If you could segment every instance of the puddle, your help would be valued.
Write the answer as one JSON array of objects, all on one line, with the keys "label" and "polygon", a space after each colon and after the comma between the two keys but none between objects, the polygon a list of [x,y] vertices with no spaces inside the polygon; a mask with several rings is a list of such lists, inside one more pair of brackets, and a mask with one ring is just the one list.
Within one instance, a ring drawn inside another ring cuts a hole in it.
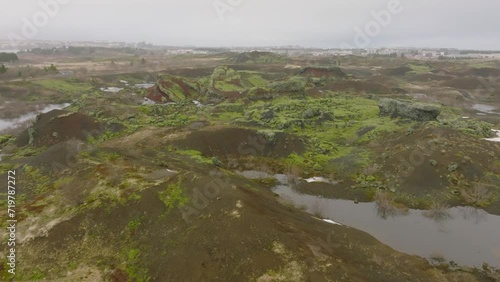
[{"label": "puddle", "polygon": [[313,178],[304,179],[306,182],[311,183],[324,183],[333,184],[337,184],[337,182],[323,177],[311,177]]},{"label": "puddle", "polygon": [[411,210],[405,215],[384,218],[379,214],[375,203],[362,203],[356,204],[351,201],[322,198],[316,196],[300,194],[287,185],[279,185],[272,190],[284,200],[290,202],[296,206],[302,208],[317,217],[364,231],[370,234],[385,244],[399,251],[428,258],[433,255],[439,254],[449,261],[453,260],[460,265],[480,266],[485,262],[496,267],[500,267],[500,216],[492,215],[478,209],[467,207],[459,207],[446,209],[446,216],[442,216],[437,219],[433,219],[424,216],[425,211]]},{"label": "puddle", "polygon": [[489,138],[485,138],[485,140],[495,142],[500,142],[500,130],[493,130],[496,134],[497,137]]},{"label": "puddle", "polygon": [[203,107],[204,105],[200,102],[196,100],[191,101],[194,103],[192,104],[194,104],[198,107]]},{"label": "puddle", "polygon": [[259,179],[274,178],[272,177],[274,176],[264,172],[253,170],[248,170],[244,171],[236,171],[236,175],[237,174],[250,179]]},{"label": "puddle", "polygon": [[0,119],[0,132],[5,130],[8,129],[13,129],[25,123],[35,119],[38,114],[45,113],[49,112],[53,110],[58,110],[63,109],[69,106],[71,104],[67,103],[63,103],[65,104],[57,104],[47,105],[42,108],[39,110],[26,114],[14,119]]},{"label": "puddle", "polygon": [[143,105],[155,105],[156,103],[156,102],[146,97],[144,97],[142,104]]},{"label": "puddle", "polygon": [[475,104],[471,107],[475,110],[479,112],[478,115],[493,114],[500,114],[500,113],[496,107],[490,105],[482,104]]},{"label": "puddle", "polygon": [[134,87],[137,88],[145,89],[153,87],[156,84],[154,83],[144,83],[140,84],[135,84]]},{"label": "puddle", "polygon": [[125,88],[113,87],[108,87],[106,88],[100,88],[101,91],[106,92],[113,93],[117,93]]}]

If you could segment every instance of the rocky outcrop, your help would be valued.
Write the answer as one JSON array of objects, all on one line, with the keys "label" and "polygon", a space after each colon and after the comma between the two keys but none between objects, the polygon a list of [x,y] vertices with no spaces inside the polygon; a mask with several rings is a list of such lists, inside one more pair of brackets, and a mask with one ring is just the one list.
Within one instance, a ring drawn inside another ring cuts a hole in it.
[{"label": "rocky outcrop", "polygon": [[404,101],[400,101],[393,99],[388,98],[384,98],[379,101],[378,105],[380,109],[380,116],[389,116],[393,118],[406,118],[411,119],[417,121],[430,121],[435,120],[439,115],[441,111],[440,107],[435,105],[419,103],[415,103]]},{"label": "rocky outcrop", "polygon": [[157,103],[180,102],[190,98],[196,97],[199,90],[199,85],[195,82],[191,82],[184,78],[165,74],[159,76],[157,83],[152,87],[147,90],[146,97],[151,100]]}]

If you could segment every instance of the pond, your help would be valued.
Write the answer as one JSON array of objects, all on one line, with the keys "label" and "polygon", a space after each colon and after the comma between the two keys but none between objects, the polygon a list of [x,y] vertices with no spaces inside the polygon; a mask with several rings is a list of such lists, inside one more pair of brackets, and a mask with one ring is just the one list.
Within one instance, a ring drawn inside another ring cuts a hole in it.
[{"label": "pond", "polygon": [[352,201],[324,198],[316,196],[301,194],[288,185],[278,185],[273,190],[283,200],[303,209],[315,216],[358,229],[367,232],[385,244],[399,251],[428,258],[433,257],[443,257],[449,261],[453,261],[461,265],[480,266],[485,262],[496,267],[500,267],[500,216],[492,215],[482,210],[469,207],[457,207],[443,210],[435,214],[419,210],[410,210],[404,215],[388,216],[379,209],[375,203],[362,203],[356,204]]},{"label": "pond", "polygon": [[482,104],[475,104],[471,107],[475,110],[479,112],[478,115],[493,114],[500,114],[500,113],[496,107],[490,105]]},{"label": "pond", "polygon": [[140,84],[135,84],[134,87],[137,88],[145,89],[155,86],[155,83],[142,83]]},{"label": "pond", "polygon": [[[352,201],[326,198],[320,196],[303,194],[294,190],[288,177],[282,174],[271,175],[263,172],[250,170],[235,173],[250,179],[274,178],[281,184],[273,188],[273,192],[277,194],[282,200],[306,211],[314,216],[333,224],[339,224],[355,228],[367,232],[385,244],[399,251],[427,258],[438,257],[464,265],[481,267],[484,262],[496,267],[500,267],[500,216],[489,214],[483,210],[470,207],[457,207],[435,211],[410,210],[403,214],[391,214],[379,208],[376,203],[356,203]],[[306,186],[314,182],[330,183],[329,188],[334,190],[338,187],[335,181],[321,177],[314,177],[302,180]]]},{"label": "pond", "polygon": [[125,88],[113,87],[106,87],[104,88],[104,87],[99,89],[104,92],[114,93],[117,93],[124,89]]}]

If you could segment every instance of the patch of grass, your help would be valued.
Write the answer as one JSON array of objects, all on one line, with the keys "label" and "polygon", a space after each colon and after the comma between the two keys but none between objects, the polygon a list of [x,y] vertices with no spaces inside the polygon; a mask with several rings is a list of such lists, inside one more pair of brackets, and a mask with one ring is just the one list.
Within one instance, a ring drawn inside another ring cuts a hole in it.
[{"label": "patch of grass", "polygon": [[165,190],[160,191],[158,194],[160,199],[165,205],[168,213],[174,208],[183,206],[188,203],[189,199],[188,197],[184,195],[184,190],[182,186],[182,178],[178,182],[168,185]]},{"label": "patch of grass", "polygon": [[142,199],[142,196],[140,194],[133,192],[135,193],[133,193],[128,197],[128,201],[140,201],[138,200]]},{"label": "patch of grass", "polygon": [[267,85],[268,83],[266,80],[259,75],[257,74],[252,74],[244,78],[253,86],[251,87],[259,87]]},{"label": "patch of grass", "polygon": [[239,91],[243,89],[241,86],[234,84],[230,82],[224,81],[217,81],[214,83],[214,87],[219,90],[224,91]]},{"label": "patch of grass", "polygon": [[78,262],[71,262],[68,266],[68,270],[71,271],[72,271],[78,268],[79,264]]},{"label": "patch of grass", "polygon": [[9,163],[0,163],[0,171],[5,172],[10,170],[14,170],[18,165]]},{"label": "patch of grass", "polygon": [[[325,173],[339,172],[343,174],[355,174],[353,166],[361,168],[369,166],[372,157],[367,149],[352,150],[363,144],[377,139],[387,133],[401,131],[408,127],[408,124],[399,124],[397,119],[379,116],[379,110],[376,100],[342,95],[329,95],[325,98],[315,99],[309,98],[300,100],[283,97],[267,102],[262,101],[253,103],[244,109],[244,119],[257,123],[268,130],[291,132],[303,137],[307,142],[307,149],[298,164],[306,170],[310,171],[321,167]],[[337,165],[344,163],[347,165]]]},{"label": "patch of grass", "polygon": [[139,107],[140,114],[138,114],[132,119],[128,121],[126,125],[130,127],[141,126],[145,126],[145,125],[162,127],[169,126],[180,126],[188,124],[198,119],[198,110],[189,100],[188,103],[180,103],[173,105],[144,105]]},{"label": "patch of grass", "polygon": [[142,223],[143,218],[141,217],[137,218],[136,218],[130,221],[127,226],[127,229],[130,234],[134,234],[138,228],[139,228]]},{"label": "patch of grass", "polygon": [[233,121],[242,120],[243,116],[241,113],[229,112],[226,112],[219,114],[217,117],[218,120],[223,121]]},{"label": "patch of grass", "polygon": [[37,272],[36,270],[36,272],[32,274],[30,278],[33,280],[41,280],[45,278],[46,276],[45,274],[38,270]]},{"label": "patch of grass", "polygon": [[26,146],[22,148],[18,150],[17,150],[12,158],[15,159],[26,157],[36,156],[37,155],[46,150],[46,147],[38,147],[30,146]]},{"label": "patch of grass", "polygon": [[139,249],[130,249],[127,254],[127,259],[126,264],[125,271],[132,280],[133,281],[141,282],[145,282],[150,281],[150,278],[146,269],[142,268],[140,265],[141,260],[140,259],[141,253]]},{"label": "patch of grass", "polygon": [[428,73],[434,69],[429,66],[430,65],[422,64],[417,64],[411,63],[406,65],[413,70],[409,73],[417,74],[421,74]]},{"label": "patch of grass", "polygon": [[34,84],[42,87],[48,89],[71,94],[77,94],[87,92],[92,90],[93,86],[87,83],[72,79],[46,79],[44,80],[38,80],[31,82]]},{"label": "patch of grass", "polygon": [[23,169],[23,178],[21,178],[21,184],[25,187],[30,189],[34,194],[38,196],[47,193],[52,187],[51,182],[52,184],[51,178],[47,176],[39,169],[35,167],[26,165]]},{"label": "patch of grass", "polygon": [[120,132],[116,132],[106,131],[96,136],[89,135],[87,138],[87,142],[91,144],[91,145],[95,145],[106,141],[111,140],[120,136],[124,133]]},{"label": "patch of grass", "polygon": [[491,61],[487,62],[474,62],[469,64],[469,67],[481,69],[479,68],[497,68],[497,63],[494,61]]},{"label": "patch of grass", "polygon": [[0,135],[0,147],[2,147],[8,143],[9,141],[13,139],[13,136],[11,135]]},{"label": "patch of grass", "polygon": [[480,121],[475,119],[467,119],[465,120],[459,117],[458,118],[442,120],[441,119],[440,124],[436,124],[436,126],[441,126],[447,128],[451,128],[462,132],[471,136],[482,138],[487,138],[494,137],[495,134],[492,132],[493,125],[487,122]]},{"label": "patch of grass", "polygon": [[54,188],[57,189],[61,188],[63,186],[68,184],[72,182],[74,178],[72,177],[64,177],[59,179],[54,182]]},{"label": "patch of grass", "polygon": [[176,153],[183,155],[189,156],[192,159],[200,163],[205,164],[213,164],[212,159],[204,156],[203,155],[201,152],[194,150],[177,150]]}]

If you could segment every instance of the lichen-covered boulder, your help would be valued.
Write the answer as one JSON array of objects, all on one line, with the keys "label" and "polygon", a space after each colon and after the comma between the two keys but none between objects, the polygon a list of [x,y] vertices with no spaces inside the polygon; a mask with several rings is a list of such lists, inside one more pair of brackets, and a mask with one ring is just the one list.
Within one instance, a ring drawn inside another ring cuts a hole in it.
[{"label": "lichen-covered boulder", "polygon": [[421,122],[426,121],[430,121],[435,120],[439,115],[441,111],[440,107],[436,105],[410,102],[397,100],[388,98],[384,98],[379,101],[378,105],[380,110],[380,116],[389,116],[393,118],[406,118]]}]

